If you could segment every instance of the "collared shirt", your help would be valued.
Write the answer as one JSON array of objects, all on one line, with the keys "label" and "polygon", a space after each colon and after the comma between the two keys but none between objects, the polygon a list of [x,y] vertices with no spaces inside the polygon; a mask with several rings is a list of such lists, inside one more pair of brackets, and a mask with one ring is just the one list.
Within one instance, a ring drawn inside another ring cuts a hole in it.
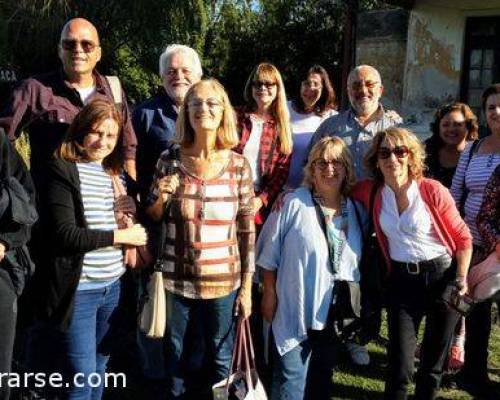
[{"label": "collared shirt", "polygon": [[381,228],[388,240],[390,258],[395,261],[412,263],[431,260],[447,253],[446,247],[441,243],[433,226],[430,215],[420,194],[417,183],[413,181],[408,188],[407,193],[409,204],[406,210],[399,214],[395,193],[388,185],[384,185],[382,192],[382,203],[380,217],[380,224]]},{"label": "collared shirt", "polygon": [[254,187],[254,191],[259,191],[260,187],[261,177],[261,172],[259,167],[260,161],[260,145],[262,134],[263,129],[264,121],[251,115],[252,125],[252,130],[250,134],[249,138],[243,150],[243,154],[249,162],[251,168]]},{"label": "collared shirt", "polygon": [[[335,279],[354,281],[360,280],[358,265],[361,255],[362,235],[354,210],[352,201],[348,199],[348,224],[347,243],[342,252],[338,276],[333,275],[329,257],[328,245],[317,216],[310,190],[301,186],[285,197],[284,204],[280,210],[272,212],[263,227],[256,245],[256,264],[263,268],[277,273],[276,289],[278,305],[272,324],[272,328],[278,352],[281,356],[291,350],[306,338],[308,329],[320,330],[325,327],[330,306],[333,300],[333,289]],[[366,227],[367,215],[363,207],[357,203],[363,228]],[[337,218],[333,222],[336,230],[340,229],[341,220]]]},{"label": "collared shirt", "polygon": [[[272,205],[278,194],[281,192],[288,177],[291,156],[281,153],[281,148],[279,139],[279,135],[275,121],[269,120],[264,123],[260,144],[260,157],[259,166],[261,177],[260,188],[254,195],[259,196],[265,206]],[[249,113],[240,112],[238,115],[238,123],[240,131],[240,143],[233,149],[238,153],[242,154],[245,147],[249,139],[252,128],[252,121]],[[257,218],[258,221],[264,221],[265,217],[262,213],[267,211],[261,209]]]},{"label": "collared shirt", "polygon": [[322,123],[316,131],[312,139],[309,147],[309,151],[316,142],[327,136],[337,136],[344,140],[352,154],[355,168],[356,176],[358,179],[366,177],[367,173],[364,171],[362,162],[364,156],[368,150],[376,133],[395,125],[401,122],[385,112],[384,108],[381,104],[379,107],[380,117],[371,121],[364,127],[360,124],[353,109],[351,108],[329,118]]},{"label": "collared shirt", "polygon": [[176,122],[178,114],[174,103],[168,95],[164,92],[155,96],[136,107],[133,113],[132,118],[133,125],[136,133],[138,142],[136,163],[137,167],[138,182],[142,199],[144,200],[149,192],[152,182],[156,164],[162,152],[168,148],[175,135],[176,127]]},{"label": "collared shirt", "polygon": [[[76,115],[84,106],[78,91],[67,82],[62,71],[54,71],[54,72],[26,79],[13,91],[12,96],[6,107],[0,110],[0,127],[4,127],[10,139],[14,140],[25,129],[29,134],[31,150],[31,170],[37,170],[45,165],[52,157],[54,152],[60,144],[68,127]],[[137,140],[131,122],[125,96],[123,93],[122,106],[122,111],[125,159],[135,159]],[[104,98],[114,103],[112,92],[105,77],[94,71],[96,90],[91,99]],[[38,186],[43,182],[36,182]]]}]

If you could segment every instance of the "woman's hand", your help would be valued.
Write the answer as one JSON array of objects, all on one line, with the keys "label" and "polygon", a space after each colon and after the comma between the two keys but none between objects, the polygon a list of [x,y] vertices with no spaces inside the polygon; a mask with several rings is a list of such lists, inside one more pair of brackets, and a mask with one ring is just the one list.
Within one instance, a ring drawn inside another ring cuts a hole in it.
[{"label": "woman's hand", "polygon": [[4,244],[0,242],[0,262],[4,259],[5,255],[6,248]]},{"label": "woman's hand", "polygon": [[139,224],[136,224],[129,228],[114,230],[114,245],[121,244],[127,245],[138,246],[145,245],[147,241],[147,234],[143,226]]},{"label": "woman's hand", "polygon": [[179,178],[177,174],[173,175],[168,175],[158,180],[157,184],[158,190],[161,195],[163,202],[166,202],[171,194],[175,193],[180,183]]},{"label": "woman's hand", "polygon": [[267,322],[271,323],[274,318],[277,306],[277,298],[276,291],[270,288],[264,290],[263,296],[261,302],[261,312],[263,317]]},{"label": "woman's hand", "polygon": [[262,208],[263,204],[263,202],[260,197],[257,196],[253,198],[252,203],[253,210],[256,215],[261,208]]},{"label": "woman's hand", "polygon": [[122,213],[136,214],[136,204],[134,200],[131,196],[123,195],[118,197],[115,201],[114,206],[114,210],[117,211],[124,212]]},{"label": "woman's hand", "polygon": [[461,296],[465,295],[468,291],[467,277],[465,276],[458,276],[458,274],[455,280],[455,283],[457,290],[458,295]]},{"label": "woman's hand", "polygon": [[252,306],[251,289],[244,286],[242,286],[236,299],[236,303],[235,305],[239,315],[241,315],[244,319],[248,318],[251,314],[252,310]]}]

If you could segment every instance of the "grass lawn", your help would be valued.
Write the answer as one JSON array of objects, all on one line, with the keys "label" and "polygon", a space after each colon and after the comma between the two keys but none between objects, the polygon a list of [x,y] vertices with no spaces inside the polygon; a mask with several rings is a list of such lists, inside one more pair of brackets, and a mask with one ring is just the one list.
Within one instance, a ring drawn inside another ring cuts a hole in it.
[{"label": "grass lawn", "polygon": [[[387,362],[386,349],[383,343],[371,343],[368,347],[371,358],[371,364],[367,367],[358,367],[342,364],[334,374],[335,392],[333,399],[364,399],[375,400],[383,398],[385,366]],[[489,374],[491,379],[498,383],[499,390],[498,399],[500,399],[500,326],[494,323],[490,340]],[[443,388],[440,392],[439,398],[444,399],[471,399],[472,397],[467,393],[460,390],[455,390]],[[383,328],[382,337],[387,339],[387,333],[385,325]]]}]

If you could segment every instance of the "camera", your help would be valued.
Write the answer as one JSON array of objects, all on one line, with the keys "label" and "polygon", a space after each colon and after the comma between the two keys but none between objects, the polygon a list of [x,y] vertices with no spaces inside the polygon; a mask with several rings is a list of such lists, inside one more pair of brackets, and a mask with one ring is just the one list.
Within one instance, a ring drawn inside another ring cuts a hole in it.
[{"label": "camera", "polygon": [[460,295],[455,284],[448,285],[443,293],[442,298],[449,308],[452,309],[465,316],[470,312],[475,303],[475,301],[470,297],[466,295]]}]

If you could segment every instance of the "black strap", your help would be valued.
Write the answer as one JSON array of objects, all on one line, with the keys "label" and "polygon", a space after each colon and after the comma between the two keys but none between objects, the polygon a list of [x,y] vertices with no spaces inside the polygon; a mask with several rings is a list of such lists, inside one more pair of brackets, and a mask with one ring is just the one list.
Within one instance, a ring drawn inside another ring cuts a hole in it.
[{"label": "black strap", "polygon": [[320,225],[326,241],[328,250],[329,258],[332,270],[333,272],[333,254],[331,254],[331,249],[328,241],[328,237],[327,228],[323,212],[322,212],[320,204],[317,201],[312,191],[310,191],[318,221]]},{"label": "black strap", "polygon": [[474,153],[476,153],[479,147],[479,144],[485,139],[478,139],[473,142],[470,149],[466,165],[464,172],[463,185],[463,189],[462,194],[459,205],[459,211],[462,217],[465,215],[465,203],[469,193],[469,191],[466,186],[466,174],[472,157]]}]

